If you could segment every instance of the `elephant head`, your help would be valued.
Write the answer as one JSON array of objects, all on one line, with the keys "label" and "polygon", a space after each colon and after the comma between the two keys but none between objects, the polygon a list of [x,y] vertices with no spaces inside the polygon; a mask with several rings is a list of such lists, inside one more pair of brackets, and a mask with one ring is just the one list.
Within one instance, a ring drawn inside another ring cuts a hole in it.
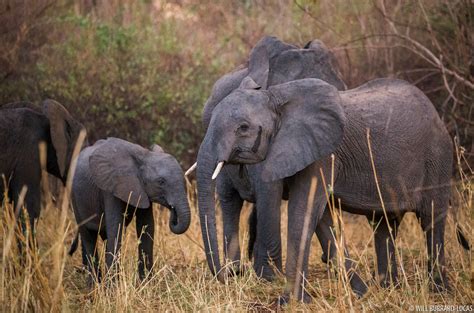
[{"label": "elephant head", "polygon": [[255,45],[250,54],[247,64],[238,68],[232,72],[225,75],[218,79],[214,85],[211,94],[204,107],[203,114],[203,123],[205,130],[208,127],[213,111],[217,104],[233,91],[239,87],[245,77],[249,77],[258,84],[261,88],[265,89],[269,86],[280,84],[298,79],[309,78],[319,78],[329,83],[340,90],[345,90],[346,86],[334,66],[335,58],[328,48],[320,40],[314,40],[307,43],[303,49],[297,47],[280,41],[277,37],[265,36]]},{"label": "elephant head", "polygon": [[156,202],[170,209],[171,213],[169,224],[171,231],[176,234],[180,234],[186,231],[190,223],[190,212],[182,169],[174,157],[166,153],[158,146],[154,145],[151,151],[140,146],[117,138],[110,138],[98,142],[98,148],[90,155],[89,162],[94,183],[101,189],[111,193],[116,197],[129,204],[140,209],[151,209],[151,202]]},{"label": "elephant head", "polygon": [[[247,77],[242,82],[241,87],[231,93],[215,107],[204,139],[199,149],[197,171],[198,193],[200,219],[208,264],[214,274],[219,272],[221,268],[219,258],[215,222],[215,210],[213,182],[223,164],[227,163],[252,164],[259,163],[263,166],[262,177],[264,181],[272,181],[291,176],[315,161],[323,158],[335,151],[342,141],[345,118],[338,91],[335,87],[319,79],[309,78],[287,82],[264,89],[259,89],[258,83]],[[224,278],[219,274],[218,279]]]}]

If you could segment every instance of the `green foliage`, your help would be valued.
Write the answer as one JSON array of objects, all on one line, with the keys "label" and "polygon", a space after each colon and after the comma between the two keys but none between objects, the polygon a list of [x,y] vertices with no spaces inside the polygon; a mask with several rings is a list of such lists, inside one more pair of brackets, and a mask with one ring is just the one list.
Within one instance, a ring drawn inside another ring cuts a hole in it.
[{"label": "green foliage", "polygon": [[[157,143],[176,156],[186,167],[194,161],[202,136],[200,117],[202,108],[214,82],[219,76],[244,63],[252,46],[264,35],[275,35],[288,42],[302,46],[317,37],[333,50],[343,78],[350,88],[377,77],[398,77],[414,83],[425,92],[437,108],[452,135],[456,135],[468,150],[472,140],[470,128],[473,112],[468,104],[472,103],[472,78],[471,35],[473,8],[465,1],[359,1],[324,1],[302,0],[286,2],[269,0],[216,2],[211,0],[159,1],[135,1],[131,0],[103,2],[85,1],[76,3],[58,0],[54,6],[47,0],[37,0],[30,11],[19,5],[1,19],[11,16],[11,20],[0,24],[0,103],[18,100],[40,101],[48,96],[61,102],[87,126],[91,142],[107,136],[116,136],[145,145]],[[394,29],[427,48],[423,51],[410,42],[394,35]],[[437,62],[431,61],[429,53],[440,58],[443,66],[458,75],[445,74]],[[38,16],[27,12],[42,12]]]},{"label": "green foliage", "polygon": [[200,51],[184,51],[175,31],[177,26],[171,21],[162,23],[157,31],[151,23],[133,22],[128,25],[99,21],[89,16],[78,16],[69,12],[61,18],[50,20],[50,23],[61,27],[66,36],[56,44],[43,47],[35,65],[27,69],[29,74],[20,85],[1,86],[4,91],[8,88],[18,94],[18,98],[34,100],[48,98],[53,98],[65,104],[71,112],[83,122],[88,130],[90,141],[109,136],[121,137],[146,146],[156,142],[179,159],[192,162],[200,139],[200,116],[203,105],[212,86],[218,65],[207,65]]}]

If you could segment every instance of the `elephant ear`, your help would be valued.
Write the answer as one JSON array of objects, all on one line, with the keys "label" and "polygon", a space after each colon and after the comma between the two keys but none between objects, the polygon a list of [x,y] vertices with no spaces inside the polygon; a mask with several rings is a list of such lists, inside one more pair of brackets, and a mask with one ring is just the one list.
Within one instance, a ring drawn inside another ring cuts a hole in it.
[{"label": "elephant ear", "polygon": [[314,40],[306,45],[304,49],[293,49],[285,51],[275,57],[271,65],[271,72],[269,78],[268,85],[277,85],[294,80],[308,78],[318,78],[329,83],[340,90],[345,90],[346,87],[339,74],[333,67],[333,57],[331,53],[321,41]]},{"label": "elephant ear", "polygon": [[285,43],[281,41],[275,37],[271,36],[265,36],[257,43],[250,53],[248,69],[249,71],[248,75],[260,88],[265,89],[268,87],[268,80],[270,68],[270,64],[272,59],[284,51],[296,48],[296,47]]},{"label": "elephant ear", "polygon": [[50,134],[53,145],[56,152],[56,156],[61,175],[62,177],[66,177],[69,165],[71,160],[73,149],[80,132],[84,128],[82,124],[75,120],[63,106],[54,100],[45,100],[43,103],[43,112],[49,120],[50,126]]},{"label": "elephant ear", "polygon": [[89,164],[93,181],[100,189],[111,193],[116,197],[125,202],[135,207],[142,208],[150,208],[150,202],[144,188],[142,180],[139,173],[139,166],[140,160],[146,155],[147,150],[135,144],[116,138],[109,138],[104,142],[89,156]]},{"label": "elephant ear", "polygon": [[[202,120],[204,128],[207,129],[212,116],[212,112],[216,106],[220,102],[233,91],[238,88],[265,89],[267,86],[270,60],[283,51],[296,48],[295,46],[287,44],[279,40],[275,37],[265,36],[255,45],[250,54],[247,67],[238,68],[232,72],[225,75],[218,79],[214,85],[211,94],[204,107]],[[247,78],[244,82],[244,78]]]},{"label": "elephant ear", "polygon": [[294,81],[270,87],[268,91],[270,96],[270,105],[275,108],[281,117],[279,129],[273,139],[263,165],[262,177],[264,181],[273,181],[294,175],[315,161],[328,156],[338,148],[342,140],[345,122],[345,117],[338,92],[336,88],[318,79],[309,78]]}]

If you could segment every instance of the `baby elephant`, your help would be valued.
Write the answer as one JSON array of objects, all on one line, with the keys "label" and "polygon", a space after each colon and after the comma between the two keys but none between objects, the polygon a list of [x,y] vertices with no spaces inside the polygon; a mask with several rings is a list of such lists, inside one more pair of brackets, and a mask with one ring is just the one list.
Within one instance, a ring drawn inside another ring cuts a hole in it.
[{"label": "baby elephant", "polygon": [[[105,140],[100,140],[80,153],[77,164],[76,173],[73,180],[72,195],[75,217],[79,227],[79,231],[82,241],[83,264],[100,279],[98,268],[99,264],[96,252],[96,244],[98,236],[107,241],[106,246],[106,262],[107,268],[111,267],[121,245],[123,226],[127,226],[136,215],[136,223],[137,235],[140,239],[138,247],[139,257],[138,271],[141,279],[145,277],[145,269],[150,272],[153,261],[153,247],[154,225],[152,202],[158,203],[168,208],[171,212],[169,227],[174,234],[182,234],[187,230],[190,224],[190,212],[182,169],[174,157],[166,153],[158,146],[154,145],[151,151],[140,146],[117,138],[109,138]],[[77,246],[77,239],[70,252],[72,254]]]}]

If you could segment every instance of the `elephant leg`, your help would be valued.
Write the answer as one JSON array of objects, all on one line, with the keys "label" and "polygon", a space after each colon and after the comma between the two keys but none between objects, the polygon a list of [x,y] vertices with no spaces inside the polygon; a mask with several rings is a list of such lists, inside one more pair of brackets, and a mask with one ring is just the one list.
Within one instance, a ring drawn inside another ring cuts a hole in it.
[{"label": "elephant leg", "polygon": [[254,268],[257,275],[268,281],[272,281],[275,277],[274,267],[282,273],[281,226],[281,197],[283,190],[283,186],[282,182],[265,183],[260,182],[256,200],[257,204],[256,214],[257,226],[256,237],[254,247]]},{"label": "elephant leg", "polygon": [[336,253],[336,247],[333,240],[333,234],[331,230],[333,226],[332,218],[330,214],[329,208],[326,204],[323,215],[315,230],[315,233],[321,245],[322,251],[321,261],[326,264],[329,264],[331,260],[335,259]]},{"label": "elephant leg", "polygon": [[[39,216],[41,203],[40,199],[41,193],[39,187],[33,186],[29,186],[23,202],[25,210],[22,207],[18,213],[18,225],[21,231],[23,238],[18,237],[17,240],[18,247],[22,260],[24,259],[27,249],[36,249],[35,230],[35,222]],[[19,203],[20,189],[21,191],[20,185],[16,182],[12,183],[14,210]]]},{"label": "elephant leg", "polygon": [[237,191],[232,187],[227,175],[223,173],[222,177],[220,177],[217,186],[217,190],[221,204],[223,228],[224,256],[225,260],[229,260],[232,262],[231,269],[231,274],[239,274],[241,267],[241,260],[239,238],[239,231],[240,215],[243,203],[243,201]]},{"label": "elephant leg", "polygon": [[154,231],[154,227],[153,208],[147,209],[137,209],[136,213],[136,226],[137,236],[139,239],[138,251],[139,255],[138,260],[138,271],[140,279],[143,280],[152,271],[153,261],[153,253]]},{"label": "elephant leg", "polygon": [[[388,222],[384,217],[374,220],[368,216],[370,225],[373,225],[375,246],[377,261],[377,274],[379,283],[382,287],[386,288],[393,284],[395,287],[398,283],[398,274],[395,250],[395,240],[397,236],[397,230],[399,222],[395,219],[390,219]],[[389,226],[392,230],[392,234],[390,234]]]},{"label": "elephant leg", "polygon": [[[337,245],[334,244],[335,240],[333,233],[331,230],[333,223],[330,210],[328,206],[326,207],[320,221],[318,223],[315,232],[321,245],[323,252],[323,263],[325,258],[328,263],[336,258],[337,254]],[[367,291],[367,286],[363,280],[360,277],[356,271],[356,264],[350,257],[347,248],[344,246],[344,265],[352,290],[357,296],[362,297]]]},{"label": "elephant leg", "polygon": [[114,265],[116,270],[118,269],[118,264],[115,263],[118,261],[118,254],[120,250],[121,246],[122,237],[124,226],[124,217],[125,209],[122,202],[118,199],[111,195],[107,195],[104,197],[105,217],[105,224],[107,240],[106,249],[106,253],[105,257],[106,261],[107,269],[109,273]]},{"label": "elephant leg", "polygon": [[79,231],[81,240],[82,254],[82,258],[83,264],[88,270],[90,274],[90,285],[95,281],[100,282],[101,278],[99,263],[99,259],[97,249],[97,245],[98,233],[95,231],[87,229],[85,226],[80,226]]},{"label": "elephant leg", "polygon": [[[295,175],[291,189],[288,207],[288,232],[287,249],[286,272],[287,284],[284,295],[279,300],[279,304],[282,305],[288,302],[290,295],[294,296],[298,301],[309,303],[311,299],[304,286],[305,285],[308,271],[308,258],[310,250],[311,239],[319,219],[322,215],[326,204],[326,199],[319,174],[316,178],[307,173],[308,167],[306,170]],[[310,187],[314,187],[313,181],[316,183],[316,189]],[[312,165],[317,169],[316,165]]]},{"label": "elephant leg", "polygon": [[255,204],[251,207],[251,211],[248,218],[249,239],[248,246],[248,258],[251,259],[254,257],[255,248],[257,232],[257,209]]},{"label": "elephant leg", "polygon": [[26,208],[28,213],[28,219],[30,227],[30,236],[28,239],[28,244],[31,249],[35,249],[37,245],[36,244],[36,222],[40,216],[41,202],[41,191],[39,185],[34,187],[29,188],[27,195],[25,199]]},{"label": "elephant leg", "polygon": [[428,254],[428,274],[432,281],[432,290],[438,292],[450,289],[449,281],[446,275],[445,266],[444,241],[444,236],[446,217],[446,213],[442,214],[442,213],[437,214],[435,213],[433,217],[432,214],[420,214],[419,216],[422,227],[426,235],[426,242]]}]

